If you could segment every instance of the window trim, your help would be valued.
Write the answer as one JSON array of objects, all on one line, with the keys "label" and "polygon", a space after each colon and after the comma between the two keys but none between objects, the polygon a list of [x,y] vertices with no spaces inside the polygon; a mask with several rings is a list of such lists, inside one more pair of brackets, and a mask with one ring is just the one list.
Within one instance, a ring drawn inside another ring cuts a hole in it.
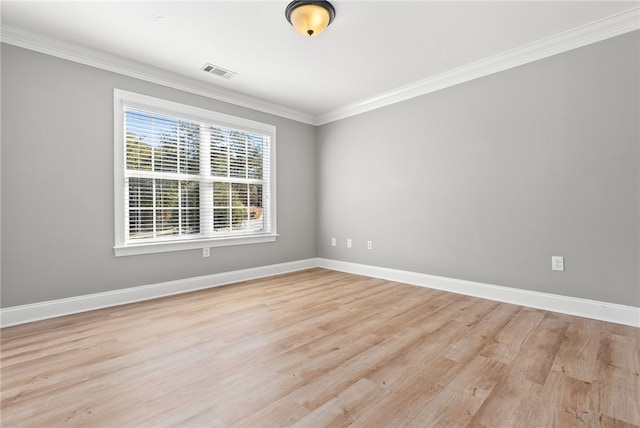
[{"label": "window trim", "polygon": [[[162,99],[118,89],[114,89],[114,198],[115,256],[124,256],[215,247],[273,242],[277,240],[276,191],[276,126]],[[125,191],[124,187],[126,170],[124,108],[129,108],[147,110],[173,117],[179,116],[183,118],[267,135],[270,137],[269,187],[270,232],[260,234],[236,235],[196,239],[133,243],[125,241]]]}]

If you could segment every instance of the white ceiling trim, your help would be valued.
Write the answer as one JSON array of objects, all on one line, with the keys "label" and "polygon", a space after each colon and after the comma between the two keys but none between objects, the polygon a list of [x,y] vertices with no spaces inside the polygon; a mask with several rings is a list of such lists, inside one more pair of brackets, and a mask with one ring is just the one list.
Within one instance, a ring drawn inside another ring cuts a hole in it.
[{"label": "white ceiling trim", "polygon": [[154,83],[255,110],[313,125],[322,125],[406,100],[538,60],[629,32],[640,29],[640,6],[629,10],[524,46],[391,90],[341,107],[321,115],[315,116],[294,110],[275,103],[186,77],[150,66],[146,64],[104,52],[57,40],[6,25],[2,25],[1,41],[5,43]]},{"label": "white ceiling trim", "polygon": [[161,69],[130,59],[74,44],[57,40],[7,25],[2,25],[1,41],[8,44],[105,70],[169,87],[221,101],[309,124],[315,125],[316,119],[313,115],[306,114],[262,99],[203,82]]},{"label": "white ceiling trim", "polygon": [[344,106],[316,117],[316,125],[321,125],[373,110],[459,84],[545,58],[636,30],[640,29],[640,6],[632,9],[518,48],[498,54],[392,90]]}]

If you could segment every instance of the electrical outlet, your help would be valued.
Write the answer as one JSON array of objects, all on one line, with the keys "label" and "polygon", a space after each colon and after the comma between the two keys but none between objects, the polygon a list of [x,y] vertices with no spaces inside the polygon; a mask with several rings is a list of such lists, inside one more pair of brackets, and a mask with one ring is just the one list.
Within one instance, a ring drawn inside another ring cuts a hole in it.
[{"label": "electrical outlet", "polygon": [[347,248],[351,248],[352,246],[352,241],[351,239],[347,239]]},{"label": "electrical outlet", "polygon": [[372,241],[367,241],[367,247],[370,251],[372,248]]},{"label": "electrical outlet", "polygon": [[209,247],[205,247],[204,249],[203,247],[203,252],[202,256],[205,258],[210,256],[210,249]]},{"label": "electrical outlet", "polygon": [[331,239],[331,244],[332,246],[336,246],[337,245],[336,240],[335,236],[334,238],[333,236]]},{"label": "electrical outlet", "polygon": [[555,271],[564,271],[564,257],[560,256],[552,256],[552,270]]}]

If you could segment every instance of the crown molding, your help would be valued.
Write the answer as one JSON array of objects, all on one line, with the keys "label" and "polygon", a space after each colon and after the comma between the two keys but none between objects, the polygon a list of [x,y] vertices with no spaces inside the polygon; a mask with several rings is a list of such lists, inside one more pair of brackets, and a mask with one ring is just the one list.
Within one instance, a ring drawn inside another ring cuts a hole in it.
[{"label": "crown molding", "polygon": [[105,70],[180,90],[224,102],[293,120],[313,125],[317,122],[315,117],[271,102],[197,80],[164,70],[136,61],[95,49],[91,49],[75,44],[61,41],[3,24],[1,34],[1,41],[8,44]]},{"label": "crown molding", "polygon": [[501,53],[409,84],[338,108],[317,117],[315,125],[322,125],[400,102],[492,74],[522,65],[640,29],[640,6],[626,11],[523,46],[518,48]]},{"label": "crown molding", "polygon": [[115,55],[42,36],[6,25],[2,25],[1,41],[12,45],[128,76],[243,107],[317,126],[343,119],[443,89],[571,50],[640,29],[640,6],[629,10],[517,48],[375,95],[316,116],[305,113],[271,102],[153,67],[146,64]]}]

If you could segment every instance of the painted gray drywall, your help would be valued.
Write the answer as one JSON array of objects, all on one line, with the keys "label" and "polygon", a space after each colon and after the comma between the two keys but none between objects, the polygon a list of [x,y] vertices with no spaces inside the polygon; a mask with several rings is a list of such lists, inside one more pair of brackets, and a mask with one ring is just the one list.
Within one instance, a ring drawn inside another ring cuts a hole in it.
[{"label": "painted gray drywall", "polygon": [[[617,303],[639,306],[640,220],[638,36],[636,32],[315,129],[311,126],[2,44],[1,249],[1,307],[6,307],[313,257],[324,257]],[[113,254],[113,157],[112,90],[116,87],[270,123],[278,126],[278,230],[281,235],[277,243],[218,248],[205,260],[198,250],[115,258]],[[550,272],[550,255],[565,255],[566,272]],[[340,239],[338,248],[329,246],[332,235]],[[345,239],[354,239],[354,248],[346,250]],[[374,250],[366,250],[367,239],[374,240]],[[385,203],[377,203],[382,192]]]},{"label": "painted gray drywall", "polygon": [[[4,44],[1,51],[2,153],[1,177],[2,193],[2,268],[1,307],[7,307],[241,269],[316,257],[315,127],[172,89]],[[136,92],[264,122],[277,126],[277,214],[279,239],[274,243],[212,248],[210,258],[203,258],[200,250],[122,257],[114,257],[113,160],[113,88]]]},{"label": "painted gray drywall", "polygon": [[[318,253],[320,257],[640,307],[639,250],[640,237],[639,114],[639,35],[638,31],[387,107],[322,126],[318,129]],[[565,256],[565,272],[551,272],[551,255]],[[346,248],[346,238],[353,239],[353,249]],[[331,236],[339,239],[337,247],[331,247]],[[373,240],[373,250],[366,249],[366,240]]]}]

